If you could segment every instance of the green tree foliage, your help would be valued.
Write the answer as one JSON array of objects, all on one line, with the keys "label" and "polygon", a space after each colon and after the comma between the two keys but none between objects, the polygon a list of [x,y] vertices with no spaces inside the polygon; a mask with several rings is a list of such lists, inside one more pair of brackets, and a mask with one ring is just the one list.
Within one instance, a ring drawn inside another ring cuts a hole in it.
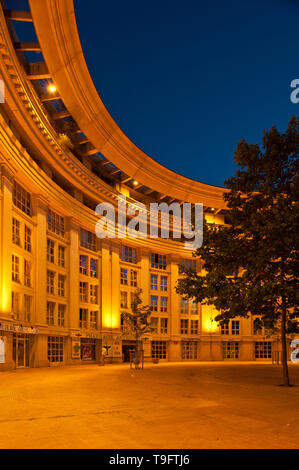
[{"label": "green tree foliage", "polygon": [[121,312],[122,319],[129,331],[134,337],[137,343],[137,349],[142,349],[142,339],[146,333],[151,333],[152,329],[150,325],[151,307],[149,306],[144,306],[141,299],[142,289],[137,288],[133,294],[131,304],[131,312]]},{"label": "green tree foliage", "polygon": [[279,328],[282,347],[283,385],[289,385],[289,378],[287,362],[287,342],[286,335],[299,332],[296,316],[299,315],[298,303],[299,295],[298,282],[299,212],[298,197],[299,193],[298,158],[299,134],[299,119],[292,117],[285,133],[279,133],[275,126],[264,133],[262,149],[259,145],[248,144],[244,139],[239,143],[234,154],[235,160],[239,167],[234,176],[225,182],[227,190],[224,197],[229,209],[229,224],[222,226],[204,223],[204,245],[193,254],[202,258],[206,274],[202,276],[190,271],[185,273],[184,277],[178,281],[177,292],[186,298],[193,298],[200,303],[214,304],[220,313],[215,319],[221,323],[235,317],[248,317],[249,313],[259,319],[259,327],[263,326],[274,333]]}]

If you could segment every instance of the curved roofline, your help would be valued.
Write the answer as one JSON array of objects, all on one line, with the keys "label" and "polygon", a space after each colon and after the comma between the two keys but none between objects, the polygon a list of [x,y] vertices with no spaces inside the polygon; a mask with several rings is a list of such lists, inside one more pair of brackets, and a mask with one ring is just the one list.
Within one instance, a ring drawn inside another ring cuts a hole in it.
[{"label": "curved roofline", "polygon": [[29,0],[32,17],[41,49],[50,74],[66,107],[81,130],[99,152],[117,167],[139,182],[155,191],[185,202],[202,203],[206,206],[222,209],[227,208],[222,196],[225,189],[199,182],[188,178],[168,169],[150,157],[140,149],[127,137],[114,120],[103,103],[96,89],[88,69],[83,52],[78,30],[73,0]]}]

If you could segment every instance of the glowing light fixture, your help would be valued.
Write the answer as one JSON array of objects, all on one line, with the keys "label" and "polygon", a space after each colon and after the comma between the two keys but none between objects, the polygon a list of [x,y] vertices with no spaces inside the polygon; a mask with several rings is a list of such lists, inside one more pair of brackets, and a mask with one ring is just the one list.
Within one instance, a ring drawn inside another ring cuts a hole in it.
[{"label": "glowing light fixture", "polygon": [[134,180],[133,183],[134,186],[137,186],[139,184],[138,181]]},{"label": "glowing light fixture", "polygon": [[48,91],[51,93],[55,93],[57,90],[56,86],[54,84],[50,84],[48,87]]}]

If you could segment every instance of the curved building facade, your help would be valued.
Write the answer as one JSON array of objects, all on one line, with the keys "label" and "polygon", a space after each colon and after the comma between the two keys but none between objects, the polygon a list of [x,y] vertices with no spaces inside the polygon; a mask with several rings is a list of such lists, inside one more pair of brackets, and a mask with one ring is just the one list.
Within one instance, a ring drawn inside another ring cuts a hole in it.
[{"label": "curved building facade", "polygon": [[159,238],[97,238],[94,231],[99,217],[95,213],[96,206],[103,202],[111,204],[117,213],[119,196],[126,196],[126,203],[138,208],[142,202],[146,215],[151,203],[203,204],[204,216],[212,223],[227,224],[227,213],[223,197],[223,189],[194,181],[177,174],[159,164],[136,147],[119,128],[104,106],[93,84],[85,62],[77,29],[73,0],[24,0],[24,10],[18,11],[10,10],[8,0],[0,7],[0,73],[2,97],[0,122],[0,369],[98,362],[103,346],[107,346],[109,362],[120,362],[127,359],[129,349],[134,347],[134,342],[121,323],[121,312],[129,309],[131,296],[137,286],[143,289],[143,303],[152,306],[152,333],[145,341],[145,357],[171,361],[192,360],[254,360],[271,358],[273,343],[264,336],[255,334],[252,319],[237,319],[221,329],[213,320],[216,313],[212,307],[184,301],[176,294],[175,287],[182,264],[201,271],[201,261],[192,259],[192,252],[186,249],[183,240]]}]

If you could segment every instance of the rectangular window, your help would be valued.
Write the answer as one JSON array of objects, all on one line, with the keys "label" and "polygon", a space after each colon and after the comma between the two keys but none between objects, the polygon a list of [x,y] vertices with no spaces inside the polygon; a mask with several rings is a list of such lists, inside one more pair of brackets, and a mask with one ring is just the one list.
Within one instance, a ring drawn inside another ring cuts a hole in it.
[{"label": "rectangular window", "polygon": [[240,321],[238,320],[232,320],[231,323],[231,334],[234,335],[239,335],[240,333]]},{"label": "rectangular window", "polygon": [[225,322],[221,324],[221,335],[229,335],[229,322]]},{"label": "rectangular window", "polygon": [[20,223],[17,219],[13,218],[12,221],[12,240],[15,245],[20,246],[21,246],[20,229]]},{"label": "rectangular window", "polygon": [[239,357],[239,342],[227,341],[223,342],[222,343],[223,359],[238,359]]},{"label": "rectangular window", "polygon": [[64,338],[62,337],[57,337],[49,336],[48,339],[48,361],[52,363],[61,363],[63,362],[64,354]]},{"label": "rectangular window", "polygon": [[27,215],[31,217],[31,196],[22,186],[15,182],[14,181],[13,196],[13,201],[14,205]]},{"label": "rectangular window", "polygon": [[152,311],[157,312],[158,310],[158,298],[159,297],[151,295],[153,296],[150,297],[150,301],[151,309]]},{"label": "rectangular window", "polygon": [[55,307],[55,303],[53,302],[49,302],[48,300],[47,305],[47,316],[46,321],[48,325],[54,325]]},{"label": "rectangular window", "polygon": [[91,283],[90,288],[90,303],[95,304],[99,303],[98,302],[98,286],[96,285],[92,285]]},{"label": "rectangular window", "polygon": [[12,255],[12,281],[18,283],[20,283],[20,261],[18,256]]},{"label": "rectangular window", "polygon": [[180,274],[186,271],[193,270],[191,271],[196,271],[196,260],[192,259],[182,259],[179,266],[179,272]]},{"label": "rectangular window", "polygon": [[121,293],[120,304],[121,308],[127,309],[128,307],[128,296],[126,291],[121,291]]},{"label": "rectangular window", "polygon": [[80,274],[87,275],[88,273],[88,257],[85,255],[80,255]]},{"label": "rectangular window", "polygon": [[125,246],[122,246],[121,251],[121,259],[122,261],[131,263],[136,264],[137,262],[137,256],[136,249],[134,248],[129,247]]},{"label": "rectangular window", "polygon": [[24,298],[24,320],[30,322],[31,320],[31,312],[32,300],[32,296],[26,295],[25,293]]},{"label": "rectangular window", "polygon": [[25,260],[24,261],[24,285],[27,287],[31,287],[31,263],[29,261]]},{"label": "rectangular window", "polygon": [[96,242],[96,236],[95,234],[84,229],[81,229],[80,232],[80,243],[81,247],[83,247],[95,252],[97,251]]},{"label": "rectangular window", "polygon": [[131,281],[131,286],[133,287],[137,287],[137,271],[131,269],[130,274],[131,279],[130,283]]},{"label": "rectangular window", "polygon": [[182,341],[181,343],[181,347],[182,359],[188,359],[193,360],[198,358],[198,342],[194,341]]},{"label": "rectangular window", "polygon": [[191,320],[190,331],[191,334],[193,334],[197,335],[198,333],[198,320]]},{"label": "rectangular window", "polygon": [[166,270],[166,255],[154,254],[153,252],[151,255],[151,267],[156,269],[165,270]]},{"label": "rectangular window", "polygon": [[61,216],[56,213],[50,209],[48,211],[48,230],[62,237],[64,237],[65,233],[65,224],[64,217]]},{"label": "rectangular window", "polygon": [[160,279],[160,290],[166,292],[167,290],[168,280],[167,276],[161,276]]},{"label": "rectangular window", "polygon": [[58,277],[58,295],[64,297],[65,295],[65,283],[66,277],[63,275],[59,274]]},{"label": "rectangular window", "polygon": [[167,334],[168,330],[168,319],[166,318],[161,318],[160,323],[160,330],[161,334]]},{"label": "rectangular window", "polygon": [[88,309],[84,309],[80,308],[80,314],[79,323],[79,327],[82,328],[86,329],[87,327],[88,313]]},{"label": "rectangular window", "polygon": [[48,270],[47,273],[47,292],[50,294],[54,294],[54,290],[55,276],[55,272]]},{"label": "rectangular window", "polygon": [[90,277],[95,278],[95,279],[98,278],[98,260],[90,258]]},{"label": "rectangular window", "polygon": [[58,326],[63,327],[65,326],[65,317],[66,305],[60,304],[58,304]]},{"label": "rectangular window", "polygon": [[160,311],[163,312],[167,312],[168,310],[168,297],[161,296],[160,301]]},{"label": "rectangular window", "polygon": [[59,245],[58,248],[58,265],[63,268],[65,267],[65,247],[61,245]]},{"label": "rectangular window", "polygon": [[49,239],[47,239],[47,261],[50,263],[54,263],[55,261],[55,243],[53,240]]},{"label": "rectangular window", "polygon": [[188,314],[188,300],[182,299],[181,297],[180,306],[180,313],[183,314]]},{"label": "rectangular window", "polygon": [[181,334],[188,334],[188,319],[181,319],[181,326],[180,331],[181,329]]},{"label": "rectangular window", "polygon": [[31,253],[32,251],[32,232],[30,228],[25,225],[24,242],[24,247],[27,252]]},{"label": "rectangular window", "polygon": [[158,333],[158,318],[153,317],[152,316],[150,325],[152,329],[152,333]]},{"label": "rectangular window", "polygon": [[150,278],[151,285],[150,283],[151,287],[151,290],[157,290],[158,288],[158,276],[155,274],[151,274],[151,280]]},{"label": "rectangular window", "polygon": [[128,270],[125,268],[121,268],[120,276],[120,281],[122,285],[128,285]]},{"label": "rectangular window", "polygon": [[88,283],[86,282],[80,282],[80,301],[86,303],[88,302]]},{"label": "rectangular window", "polygon": [[152,341],[152,345],[151,343],[152,349],[152,358],[165,359],[167,358],[167,342],[165,341]]},{"label": "rectangular window", "polygon": [[12,291],[12,311],[16,319],[20,319],[19,299],[19,293]]},{"label": "rectangular window", "polygon": [[196,301],[192,300],[190,302],[190,310],[191,314],[195,314],[194,315],[198,314],[198,305]]},{"label": "rectangular window", "polygon": [[258,341],[260,342],[255,342],[255,358],[258,359],[271,359],[272,357],[272,342],[270,341]]},{"label": "rectangular window", "polygon": [[93,329],[97,329],[97,324],[98,312],[96,311],[91,311],[90,314],[90,328]]}]

